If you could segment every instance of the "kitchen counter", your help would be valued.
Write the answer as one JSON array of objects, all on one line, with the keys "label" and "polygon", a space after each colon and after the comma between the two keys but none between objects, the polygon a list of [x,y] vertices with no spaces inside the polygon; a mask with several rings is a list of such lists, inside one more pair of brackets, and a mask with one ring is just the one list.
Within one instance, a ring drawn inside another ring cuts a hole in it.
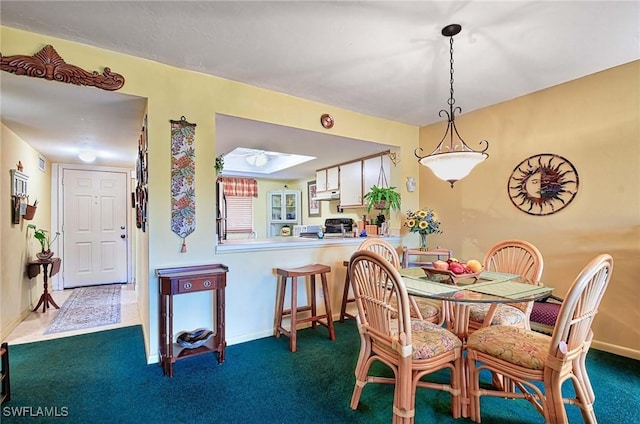
[{"label": "kitchen counter", "polygon": [[[221,254],[228,252],[250,251],[261,250],[283,250],[295,248],[306,248],[325,247],[335,245],[358,245],[363,242],[366,238],[377,238],[381,236],[355,237],[346,237],[330,235],[322,239],[290,236],[286,236],[263,239],[225,240],[223,243],[216,246],[216,253]],[[393,244],[397,244],[401,241],[401,237],[395,237],[392,236],[383,238]]]}]

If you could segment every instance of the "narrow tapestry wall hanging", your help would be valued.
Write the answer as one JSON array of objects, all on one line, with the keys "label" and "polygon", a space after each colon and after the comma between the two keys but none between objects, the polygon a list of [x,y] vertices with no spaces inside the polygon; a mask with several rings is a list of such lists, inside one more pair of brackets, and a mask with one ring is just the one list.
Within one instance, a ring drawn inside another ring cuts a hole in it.
[{"label": "narrow tapestry wall hanging", "polygon": [[146,231],[148,195],[148,170],[148,138],[147,117],[145,114],[142,130],[140,134],[138,146],[138,154],[136,166],[136,178],[137,182],[134,200],[136,211],[136,226],[144,232]]},{"label": "narrow tapestry wall hanging", "polygon": [[183,115],[179,121],[171,120],[171,151],[172,155],[171,166],[171,203],[172,213],[171,230],[182,239],[181,253],[186,252],[186,237],[194,231],[196,226],[195,205],[195,130],[196,124],[189,123]]}]

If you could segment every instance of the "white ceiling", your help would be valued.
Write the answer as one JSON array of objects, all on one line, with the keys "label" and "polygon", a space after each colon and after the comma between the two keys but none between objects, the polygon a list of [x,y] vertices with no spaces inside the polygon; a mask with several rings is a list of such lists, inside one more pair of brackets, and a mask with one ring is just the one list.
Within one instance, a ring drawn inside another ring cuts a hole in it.
[{"label": "white ceiling", "polygon": [[[293,95],[345,109],[420,126],[443,120],[438,115],[449,97],[449,42],[439,33],[443,26],[456,22],[464,27],[454,42],[456,104],[467,112],[640,59],[640,1],[587,1],[413,1],[312,2],[130,1],[5,1],[0,2],[0,24],[104,48]],[[85,144],[114,155],[95,164],[133,165],[144,100],[87,87],[74,87],[40,80],[56,97],[55,107],[41,90],[36,98],[28,98],[34,78],[15,77],[2,72],[0,83],[2,98],[2,121],[53,161],[75,162],[75,152]],[[312,146],[322,145],[321,160],[310,162],[311,169],[333,164],[349,156],[349,144],[324,134],[298,130],[293,138],[289,129],[219,116],[217,143],[222,152],[230,151],[242,139],[244,146],[275,150],[272,140],[295,141],[297,147],[283,146],[290,153],[311,154]],[[369,152],[379,151],[385,146],[369,146]],[[36,53],[2,51],[4,55]],[[66,145],[67,156],[57,152]],[[116,134],[114,128],[123,128],[123,133]],[[321,140],[306,141],[311,135]]]}]

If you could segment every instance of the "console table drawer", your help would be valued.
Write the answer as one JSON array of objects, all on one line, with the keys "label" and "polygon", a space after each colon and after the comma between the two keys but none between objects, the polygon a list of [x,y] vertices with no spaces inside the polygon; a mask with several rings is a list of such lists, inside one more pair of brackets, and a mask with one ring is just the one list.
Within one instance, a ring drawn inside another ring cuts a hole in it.
[{"label": "console table drawer", "polygon": [[205,278],[196,278],[182,279],[178,280],[177,293],[184,293],[216,289],[218,285],[216,278],[207,277]]}]

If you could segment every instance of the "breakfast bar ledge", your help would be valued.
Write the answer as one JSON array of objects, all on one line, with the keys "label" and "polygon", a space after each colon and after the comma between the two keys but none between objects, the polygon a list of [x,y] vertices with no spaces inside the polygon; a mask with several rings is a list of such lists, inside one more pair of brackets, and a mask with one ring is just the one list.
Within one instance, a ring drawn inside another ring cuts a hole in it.
[{"label": "breakfast bar ledge", "polygon": [[[325,247],[335,245],[345,246],[350,245],[358,246],[365,240],[369,238],[379,238],[375,236],[361,237],[326,237],[322,239],[317,239],[291,236],[289,237],[277,237],[266,239],[225,240],[223,243],[216,245],[216,253],[221,254],[229,252],[264,250],[286,250],[294,248],[302,248]],[[394,245],[398,245],[402,242],[402,237],[387,236],[382,238]]]}]

